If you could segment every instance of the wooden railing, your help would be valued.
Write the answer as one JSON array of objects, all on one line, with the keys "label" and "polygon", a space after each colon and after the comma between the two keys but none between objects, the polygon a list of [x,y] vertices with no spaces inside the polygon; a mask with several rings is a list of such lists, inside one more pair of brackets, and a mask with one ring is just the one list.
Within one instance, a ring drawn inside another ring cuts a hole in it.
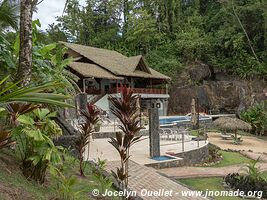
[{"label": "wooden railing", "polygon": [[[166,89],[155,89],[151,88],[153,89],[149,88],[131,88],[129,89],[133,91],[133,93],[144,94],[166,94]],[[122,88],[118,88],[118,92],[121,92],[122,90]]]},{"label": "wooden railing", "polygon": [[[134,92],[132,93],[145,94],[166,94],[166,89],[161,89],[145,88],[128,88]],[[119,93],[121,92],[123,88],[121,87],[117,87],[119,88],[112,88],[107,91],[104,92],[107,94],[112,94]],[[97,89],[87,89],[86,92],[88,94],[97,95],[101,94],[101,90]]]}]

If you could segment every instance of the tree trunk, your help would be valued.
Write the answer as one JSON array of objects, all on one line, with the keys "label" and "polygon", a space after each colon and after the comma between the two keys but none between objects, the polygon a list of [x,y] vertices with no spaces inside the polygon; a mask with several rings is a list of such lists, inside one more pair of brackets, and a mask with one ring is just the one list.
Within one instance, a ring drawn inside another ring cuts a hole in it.
[{"label": "tree trunk", "polygon": [[123,28],[123,36],[125,36],[128,26],[129,11],[130,7],[129,9],[129,4],[128,0],[123,0],[123,19],[124,23]]},{"label": "tree trunk", "polygon": [[31,0],[21,0],[20,6],[20,44],[19,59],[19,63],[16,76],[16,81],[21,81],[20,83],[21,87],[26,85],[30,82],[31,78],[32,68],[32,13],[33,1]]}]

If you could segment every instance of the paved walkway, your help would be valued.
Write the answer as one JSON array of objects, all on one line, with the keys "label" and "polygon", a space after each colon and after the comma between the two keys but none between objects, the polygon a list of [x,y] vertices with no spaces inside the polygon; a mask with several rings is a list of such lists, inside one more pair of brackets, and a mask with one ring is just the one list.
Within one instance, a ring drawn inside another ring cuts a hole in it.
[{"label": "paved walkway", "polygon": [[[157,170],[161,173],[164,174],[169,177],[178,178],[191,178],[196,177],[194,178],[203,177],[223,177],[230,173],[239,172],[240,170],[244,165],[231,165],[233,166],[221,167],[186,167],[168,168]],[[267,163],[259,163],[258,165],[262,171],[267,171]]]},{"label": "paved walkway", "polygon": [[[90,144],[90,160],[94,160],[99,158],[103,160],[112,161],[116,161],[120,160],[120,159],[119,155],[116,149],[109,143],[110,139],[108,138],[103,138],[99,139],[94,139]],[[135,144],[131,147],[131,160],[133,160],[139,164],[142,165],[154,163],[155,163],[159,162],[150,158],[149,153],[149,140],[148,136],[143,136],[142,138],[143,140]],[[161,140],[160,143],[160,147],[161,155],[165,155],[168,153],[177,154],[182,152],[182,145],[181,141]],[[198,143],[197,141],[188,141],[190,142],[186,142],[184,146],[184,150],[187,151],[194,150],[198,148]],[[208,144],[204,141],[200,141],[199,146],[202,147]],[[89,158],[87,158],[87,153],[85,153],[85,160]],[[88,150],[88,146],[87,145],[85,152],[89,151]]]},{"label": "paved walkway", "polygon": [[[184,191],[191,191],[186,187],[181,185],[164,176],[160,175],[155,169],[146,167],[138,164],[132,161],[130,161],[129,168],[129,175],[130,173],[129,182],[129,187],[132,191],[136,191],[138,196],[144,199],[145,200],[155,199],[162,200],[172,200],[176,199],[183,200],[192,200],[190,199],[199,200],[204,200],[204,198],[200,197],[186,197],[182,196],[181,192]],[[141,193],[145,194],[145,190],[152,191],[171,191],[172,189],[172,196],[143,196]],[[107,163],[106,171],[111,172],[111,170],[116,171],[116,168],[121,165],[119,161],[111,161]]]}]

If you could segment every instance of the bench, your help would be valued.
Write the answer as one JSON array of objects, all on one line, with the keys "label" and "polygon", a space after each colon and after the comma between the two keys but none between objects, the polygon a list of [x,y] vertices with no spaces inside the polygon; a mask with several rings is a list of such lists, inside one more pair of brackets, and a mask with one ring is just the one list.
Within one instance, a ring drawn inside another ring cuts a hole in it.
[{"label": "bench", "polygon": [[221,134],[222,139],[225,140],[232,139],[234,138],[230,135],[225,134]]}]

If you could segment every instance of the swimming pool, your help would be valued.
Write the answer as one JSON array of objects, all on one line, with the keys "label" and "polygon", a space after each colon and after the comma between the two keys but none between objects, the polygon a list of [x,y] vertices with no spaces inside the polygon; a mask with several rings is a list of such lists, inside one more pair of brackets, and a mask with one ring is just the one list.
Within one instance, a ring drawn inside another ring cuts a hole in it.
[{"label": "swimming pool", "polygon": [[[169,117],[161,117],[159,120],[160,125],[174,125],[178,122],[187,121],[191,121],[191,116],[171,116]],[[211,119],[211,117],[205,116],[200,116],[200,118],[198,119],[202,120],[206,120]]]},{"label": "swimming pool", "polygon": [[151,159],[158,161],[164,161],[176,159],[174,157],[166,156],[165,155],[163,156],[154,157]]}]

